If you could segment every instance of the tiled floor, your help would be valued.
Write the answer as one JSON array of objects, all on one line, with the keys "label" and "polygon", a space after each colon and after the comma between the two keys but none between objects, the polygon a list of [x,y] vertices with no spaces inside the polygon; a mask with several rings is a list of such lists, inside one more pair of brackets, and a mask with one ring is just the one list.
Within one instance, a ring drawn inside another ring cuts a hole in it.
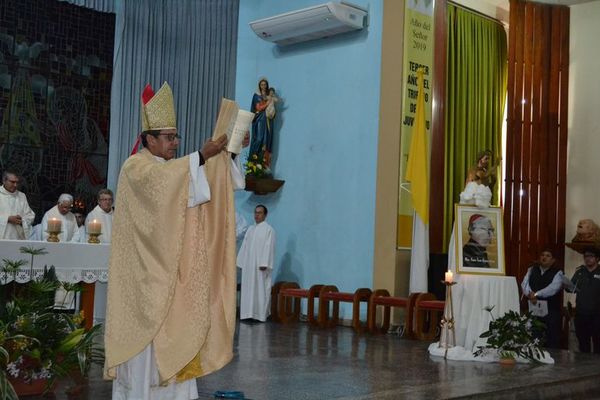
[{"label": "tiled floor", "polygon": [[[307,324],[283,325],[274,323],[252,324],[241,322],[238,326],[234,360],[220,371],[198,380],[200,399],[211,399],[216,390],[242,390],[247,399],[259,400],[270,399],[312,400],[331,399],[357,400],[370,399],[386,400],[397,399],[485,398],[536,399],[600,398],[600,357],[563,351],[553,352],[556,365],[518,365],[506,368],[496,364],[446,361],[430,357],[427,352],[428,343],[402,339],[395,335],[372,336],[355,334],[351,328],[341,327],[331,330],[311,329]],[[111,384],[101,380],[98,370],[90,381],[89,388],[77,397],[67,397],[61,387],[57,391],[55,399],[68,399],[97,400],[110,398]]]}]

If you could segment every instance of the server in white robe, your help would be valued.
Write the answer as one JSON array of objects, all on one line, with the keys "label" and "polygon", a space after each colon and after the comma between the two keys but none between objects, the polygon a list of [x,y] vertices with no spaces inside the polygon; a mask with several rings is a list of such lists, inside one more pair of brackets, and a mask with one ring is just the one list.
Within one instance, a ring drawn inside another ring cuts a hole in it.
[{"label": "server in white robe", "polygon": [[47,230],[48,226],[48,219],[55,218],[61,220],[61,233],[57,236],[62,243],[71,241],[77,230],[78,226],[74,215],[71,211],[73,204],[73,197],[69,194],[62,193],[59,198],[56,206],[55,206],[46,212],[42,220],[42,240],[47,240],[48,236]]},{"label": "server in white robe", "polygon": [[240,319],[253,319],[264,322],[270,314],[270,297],[275,245],[275,230],[265,221],[269,210],[263,205],[258,205],[255,209],[254,217],[256,224],[248,228],[237,257],[237,263],[242,272],[241,296],[240,305]]},{"label": "server in white robe", "polygon": [[17,190],[19,182],[19,178],[14,172],[5,171],[2,175],[2,179],[3,183],[0,187],[0,239],[23,240],[27,239],[31,231],[31,225],[35,217],[35,213],[30,208],[25,194]]}]

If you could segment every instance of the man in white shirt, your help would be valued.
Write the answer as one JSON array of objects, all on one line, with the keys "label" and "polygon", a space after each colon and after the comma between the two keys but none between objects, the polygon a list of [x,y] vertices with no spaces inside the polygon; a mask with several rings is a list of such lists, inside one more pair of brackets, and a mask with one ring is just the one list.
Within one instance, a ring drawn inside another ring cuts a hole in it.
[{"label": "man in white shirt", "polygon": [[47,230],[48,226],[48,220],[53,218],[61,220],[61,232],[58,236],[60,242],[68,242],[72,240],[77,230],[77,223],[74,215],[71,211],[73,204],[73,195],[62,193],[59,198],[56,206],[55,206],[46,212],[42,220],[42,240],[47,240],[48,236]]},{"label": "man in white shirt", "polygon": [[2,175],[3,184],[0,188],[0,239],[26,240],[31,232],[31,225],[35,217],[35,213],[30,208],[25,194],[17,190],[19,182],[19,178],[14,172],[4,171]]},{"label": "man in white shirt", "polygon": [[85,227],[85,213],[83,208],[76,208],[78,207],[72,209],[72,212],[75,217],[77,224],[77,229],[71,241],[79,243],[87,243],[87,237]]},{"label": "man in white shirt", "polygon": [[87,239],[87,228],[90,222],[95,220],[101,223],[101,234],[99,237],[100,243],[110,243],[112,230],[113,207],[113,192],[109,189],[101,189],[98,193],[97,200],[98,204],[88,215],[85,220],[86,234]]},{"label": "man in white shirt", "polygon": [[238,266],[242,271],[241,298],[240,303],[240,319],[253,319],[264,322],[270,314],[270,297],[275,245],[275,233],[272,227],[265,221],[268,213],[267,208],[263,205],[257,205],[254,212],[255,225],[249,227],[246,233],[238,255],[237,262]]}]

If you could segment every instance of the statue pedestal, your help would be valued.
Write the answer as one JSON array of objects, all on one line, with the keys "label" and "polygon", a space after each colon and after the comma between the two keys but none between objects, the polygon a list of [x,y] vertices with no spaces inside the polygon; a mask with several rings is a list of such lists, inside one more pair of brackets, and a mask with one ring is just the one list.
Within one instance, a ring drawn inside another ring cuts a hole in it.
[{"label": "statue pedestal", "polygon": [[264,195],[270,193],[276,192],[286,181],[269,178],[258,178],[251,176],[245,176],[246,183],[245,190],[253,192],[258,195]]}]

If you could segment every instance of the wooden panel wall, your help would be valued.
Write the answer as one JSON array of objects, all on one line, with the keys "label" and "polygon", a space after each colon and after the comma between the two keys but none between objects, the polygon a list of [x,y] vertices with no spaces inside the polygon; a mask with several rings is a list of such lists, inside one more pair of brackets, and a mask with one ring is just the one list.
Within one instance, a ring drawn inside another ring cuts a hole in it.
[{"label": "wooden panel wall", "polygon": [[505,194],[504,209],[505,247],[507,274],[517,276],[519,280],[525,275],[527,268],[545,246],[554,248],[558,260],[562,262],[564,258],[566,184],[568,68],[569,58],[569,8],[564,6],[553,6],[515,0],[510,1],[508,93]]},{"label": "wooden panel wall", "polygon": [[443,253],[444,219],[444,196],[445,178],[444,174],[445,166],[445,113],[446,91],[447,39],[447,0],[437,0],[434,10],[435,27],[434,66],[433,70],[434,76],[432,90],[434,108],[432,114],[430,177],[430,221],[436,221],[436,223],[430,223],[429,240],[431,253]]}]

